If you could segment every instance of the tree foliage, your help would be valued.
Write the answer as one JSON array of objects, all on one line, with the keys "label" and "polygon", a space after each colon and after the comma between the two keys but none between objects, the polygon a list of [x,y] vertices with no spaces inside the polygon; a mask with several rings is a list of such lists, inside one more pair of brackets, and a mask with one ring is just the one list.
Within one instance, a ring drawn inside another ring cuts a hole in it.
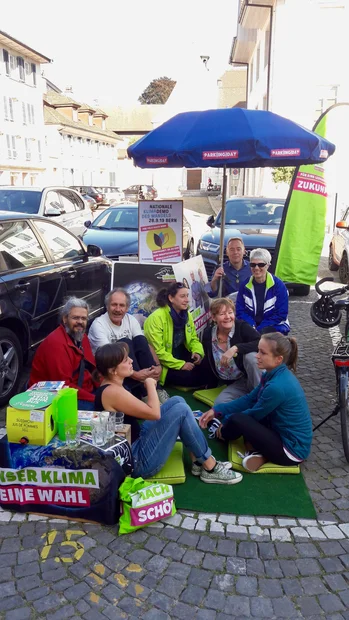
[{"label": "tree foliage", "polygon": [[152,80],[150,83],[137,100],[142,104],[164,104],[168,99],[176,83],[175,81],[165,76]]},{"label": "tree foliage", "polygon": [[280,167],[278,168],[274,168],[272,171],[272,177],[275,184],[279,183],[284,182],[290,185],[293,175],[295,168],[293,167]]}]

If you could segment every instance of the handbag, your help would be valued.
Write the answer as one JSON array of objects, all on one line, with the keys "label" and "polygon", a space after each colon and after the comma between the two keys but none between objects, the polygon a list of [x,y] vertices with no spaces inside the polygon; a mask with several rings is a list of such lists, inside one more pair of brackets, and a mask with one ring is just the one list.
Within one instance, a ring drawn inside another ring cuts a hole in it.
[{"label": "handbag", "polygon": [[126,534],[151,524],[162,519],[168,518],[176,513],[172,486],[159,482],[154,482],[150,484],[141,477],[135,479],[127,477],[119,488],[119,495],[121,502],[121,514],[119,522],[119,534]]}]

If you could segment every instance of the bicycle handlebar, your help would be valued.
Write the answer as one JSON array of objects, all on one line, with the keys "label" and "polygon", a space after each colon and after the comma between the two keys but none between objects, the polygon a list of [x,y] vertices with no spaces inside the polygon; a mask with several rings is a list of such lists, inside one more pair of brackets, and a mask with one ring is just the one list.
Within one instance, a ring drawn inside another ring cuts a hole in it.
[{"label": "bicycle handlebar", "polygon": [[316,292],[321,296],[328,295],[326,296],[333,297],[338,296],[343,294],[348,291],[349,291],[349,284],[337,289],[330,290],[326,291],[322,291],[320,288],[321,285],[326,282],[333,282],[335,278],[331,277],[326,277],[316,282],[315,287]]}]

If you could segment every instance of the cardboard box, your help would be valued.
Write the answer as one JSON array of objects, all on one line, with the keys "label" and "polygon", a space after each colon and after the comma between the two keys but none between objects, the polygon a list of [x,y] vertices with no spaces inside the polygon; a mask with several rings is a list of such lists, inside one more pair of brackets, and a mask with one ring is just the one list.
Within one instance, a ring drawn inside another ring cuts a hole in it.
[{"label": "cardboard box", "polygon": [[124,424],[122,429],[118,429],[117,431],[117,435],[126,438],[126,439],[131,446],[131,425],[127,424]]},{"label": "cardboard box", "polygon": [[49,405],[46,409],[29,410],[17,409],[10,406],[7,407],[6,424],[8,442],[38,445],[47,445],[57,432],[57,427],[56,422],[53,417],[53,406]]}]

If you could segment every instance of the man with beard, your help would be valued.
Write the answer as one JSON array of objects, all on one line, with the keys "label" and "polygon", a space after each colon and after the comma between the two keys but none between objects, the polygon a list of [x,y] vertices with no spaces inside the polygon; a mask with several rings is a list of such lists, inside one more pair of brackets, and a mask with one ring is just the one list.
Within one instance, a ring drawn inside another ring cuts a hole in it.
[{"label": "man with beard", "polygon": [[28,385],[30,386],[39,381],[65,381],[66,386],[78,389],[78,409],[83,410],[94,410],[94,394],[97,384],[92,377],[92,373],[95,368],[95,361],[86,332],[89,308],[87,303],[83,300],[75,297],[70,297],[66,302],[61,311],[61,325],[42,341],[35,354]]},{"label": "man with beard", "polygon": [[[153,348],[148,343],[136,318],[128,313],[131,302],[130,294],[124,289],[116,287],[106,295],[105,304],[107,312],[94,320],[89,331],[89,340],[94,354],[98,347],[120,340],[127,343],[129,350],[129,355],[133,362],[133,374],[124,381],[124,386],[136,396],[141,398],[146,396],[144,381],[149,377],[158,381],[160,377],[162,368]],[[158,387],[157,391],[160,402],[164,402],[169,397],[166,391]]]}]

